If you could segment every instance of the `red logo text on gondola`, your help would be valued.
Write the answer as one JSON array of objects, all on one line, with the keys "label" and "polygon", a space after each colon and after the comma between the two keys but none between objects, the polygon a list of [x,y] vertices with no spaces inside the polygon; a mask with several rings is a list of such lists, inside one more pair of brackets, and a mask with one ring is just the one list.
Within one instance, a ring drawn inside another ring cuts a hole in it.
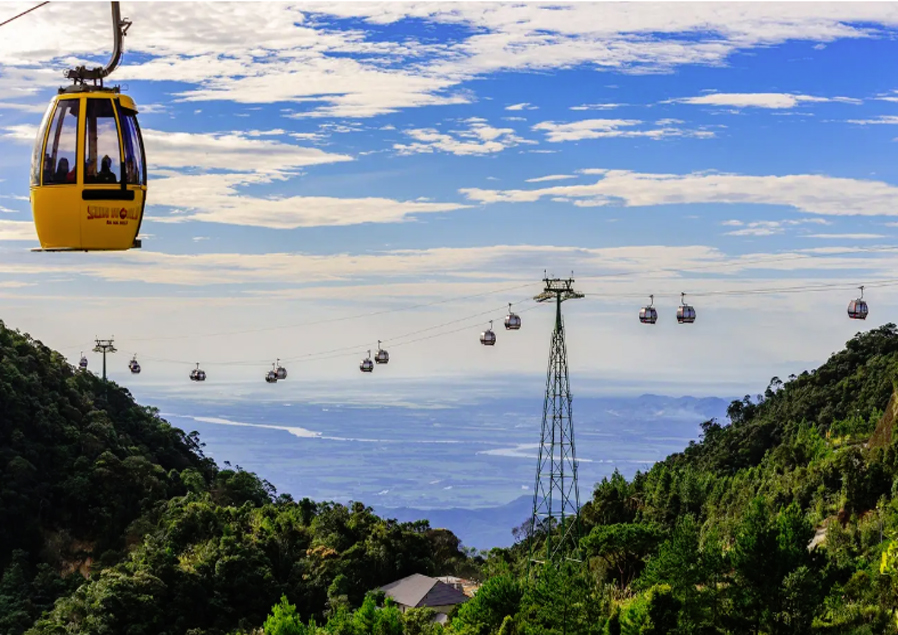
[{"label": "red logo text on gondola", "polygon": [[129,220],[138,220],[139,212],[138,208],[117,208],[97,206],[87,206],[87,220],[105,219],[107,225],[128,225]]}]

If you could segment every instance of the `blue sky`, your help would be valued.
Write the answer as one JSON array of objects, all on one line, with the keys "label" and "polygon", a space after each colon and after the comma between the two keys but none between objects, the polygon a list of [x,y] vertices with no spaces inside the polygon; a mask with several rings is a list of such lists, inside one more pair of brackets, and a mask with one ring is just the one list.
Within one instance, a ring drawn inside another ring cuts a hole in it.
[{"label": "blue sky", "polygon": [[[543,271],[575,277],[586,298],[566,306],[574,391],[656,390],[697,394],[757,392],[775,374],[783,376],[817,365],[856,332],[894,319],[897,215],[898,70],[886,62],[897,54],[898,6],[888,3],[596,3],[558,4],[444,3],[326,4],[125,2],[122,13],[134,21],[126,39],[123,65],[111,76],[138,103],[151,174],[141,250],[110,254],[31,254],[36,244],[28,200],[28,165],[36,124],[69,65],[104,62],[111,44],[108,3],[52,2],[0,31],[0,245],[0,318],[76,359],[96,336],[117,338],[113,378],[155,386],[181,385],[197,360],[221,388],[302,394],[304,378],[366,393],[408,390],[400,378],[446,385],[479,378],[539,377],[544,371],[553,312],[526,299],[538,292]],[[393,360],[368,378],[358,372],[358,361],[382,339]],[[864,283],[872,312],[866,323],[848,320],[844,307]],[[273,388],[260,380],[277,356],[292,363],[289,381]],[[682,290],[698,311],[695,325],[677,325],[673,316]],[[651,328],[638,323],[636,314],[654,292],[661,320]],[[500,327],[508,301],[522,314],[524,329],[511,334]],[[478,335],[492,318],[500,340],[494,350],[479,345]],[[141,378],[126,377],[125,363],[135,352],[145,367]],[[0,20],[34,5],[0,2]]]}]

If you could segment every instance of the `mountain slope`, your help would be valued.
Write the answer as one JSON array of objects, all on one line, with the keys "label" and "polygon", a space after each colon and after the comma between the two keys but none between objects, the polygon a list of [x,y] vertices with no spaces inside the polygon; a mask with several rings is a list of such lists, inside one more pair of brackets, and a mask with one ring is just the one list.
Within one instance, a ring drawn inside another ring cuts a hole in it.
[{"label": "mountain slope", "polygon": [[126,389],[70,367],[63,357],[30,337],[0,325],[0,635],[21,635],[44,612],[52,608],[28,633],[144,633],[155,635],[222,635],[236,628],[258,624],[282,593],[290,594],[307,615],[322,615],[325,609],[349,603],[359,604],[365,591],[413,573],[466,573],[470,566],[452,532],[431,529],[427,522],[403,523],[381,519],[359,502],[349,506],[278,497],[270,484],[243,470],[220,469],[203,455],[198,437],[168,425],[154,409],[137,405]]}]

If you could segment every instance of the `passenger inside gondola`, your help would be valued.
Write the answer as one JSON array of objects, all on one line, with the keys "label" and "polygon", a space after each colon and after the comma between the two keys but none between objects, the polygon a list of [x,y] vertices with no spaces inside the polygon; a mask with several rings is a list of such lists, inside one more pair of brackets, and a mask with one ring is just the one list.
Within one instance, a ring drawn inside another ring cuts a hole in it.
[{"label": "passenger inside gondola", "polygon": [[102,160],[101,168],[100,172],[96,175],[96,183],[110,184],[114,184],[117,182],[116,175],[111,170],[112,159],[107,155],[105,155]]}]

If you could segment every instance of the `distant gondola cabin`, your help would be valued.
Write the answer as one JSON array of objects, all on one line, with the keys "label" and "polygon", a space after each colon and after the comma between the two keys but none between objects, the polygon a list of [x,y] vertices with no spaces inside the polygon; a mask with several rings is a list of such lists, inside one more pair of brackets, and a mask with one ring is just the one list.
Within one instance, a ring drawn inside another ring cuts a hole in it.
[{"label": "distant gondola cabin", "polygon": [[655,324],[657,320],[657,312],[653,305],[653,295],[650,295],[650,305],[645,306],[640,309],[639,316],[640,322],[646,324]]},{"label": "distant gondola cabin", "polygon": [[865,320],[868,314],[868,307],[866,301],[861,299],[851,300],[848,306],[847,312],[851,319],[858,319]]}]

